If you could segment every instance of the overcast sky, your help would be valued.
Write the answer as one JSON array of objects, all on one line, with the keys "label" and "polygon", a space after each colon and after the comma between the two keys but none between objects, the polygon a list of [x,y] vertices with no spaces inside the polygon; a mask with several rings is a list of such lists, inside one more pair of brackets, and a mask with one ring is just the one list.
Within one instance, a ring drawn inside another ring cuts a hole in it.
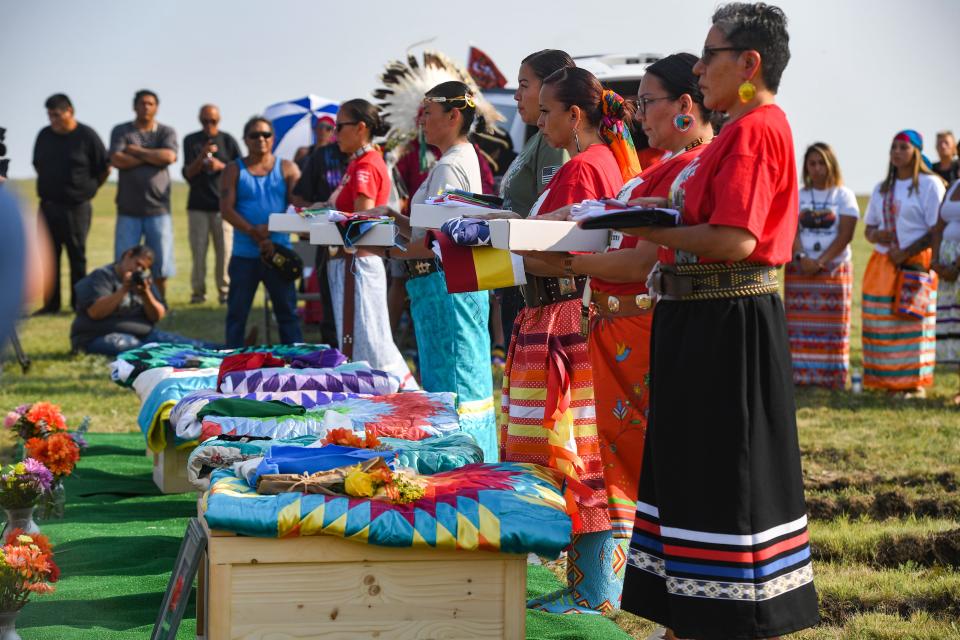
[{"label": "overcast sky", "polygon": [[[434,0],[349,2],[270,0],[136,2],[113,0],[6,2],[0,20],[0,126],[6,127],[11,177],[33,177],[32,149],[37,131],[47,123],[43,103],[51,93],[66,92],[74,102],[78,119],[94,127],[106,143],[113,125],[132,119],[131,98],[137,89],[150,88],[161,96],[158,120],[175,128],[180,138],[198,128],[197,108],[206,101],[221,105],[224,129],[237,135],[245,119],[272,103],[312,93],[339,100],[369,96],[386,61],[402,56],[409,44],[436,36],[431,46],[464,63],[470,43],[486,51],[514,84],[519,61],[528,53],[548,46],[577,54],[700,51],[716,3],[712,0],[672,0],[611,3],[497,0],[474,3]],[[953,0],[784,0],[779,3],[790,19],[792,59],[783,78],[779,100],[792,124],[798,154],[811,142],[822,140],[834,145],[849,185],[859,193],[868,192],[884,173],[889,142],[898,129],[915,128],[924,135],[926,155],[935,160],[934,135],[940,129],[960,130],[960,2]]]}]

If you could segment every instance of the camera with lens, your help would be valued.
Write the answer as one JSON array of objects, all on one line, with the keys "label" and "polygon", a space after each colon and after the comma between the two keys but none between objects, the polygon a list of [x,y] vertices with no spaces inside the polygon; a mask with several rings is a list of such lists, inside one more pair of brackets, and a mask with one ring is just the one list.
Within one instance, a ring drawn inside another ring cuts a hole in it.
[{"label": "camera with lens", "polygon": [[131,278],[131,284],[136,287],[144,287],[146,280],[146,276],[144,272],[140,270],[132,271]]}]

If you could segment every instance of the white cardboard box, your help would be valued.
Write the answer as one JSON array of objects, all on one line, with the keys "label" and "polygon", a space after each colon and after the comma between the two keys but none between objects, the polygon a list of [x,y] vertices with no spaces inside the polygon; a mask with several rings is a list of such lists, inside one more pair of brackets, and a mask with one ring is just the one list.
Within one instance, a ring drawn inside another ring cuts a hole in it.
[{"label": "white cardboard box", "polygon": [[[342,237],[335,223],[325,222],[311,222],[309,225],[310,243],[314,245],[343,246]],[[388,247],[394,245],[395,235],[395,224],[377,224],[356,242],[356,246],[381,246]]]},{"label": "white cardboard box", "polygon": [[601,252],[608,246],[609,230],[586,230],[579,228],[576,222],[564,221],[522,219],[520,220],[489,220],[491,243],[493,247],[518,251],[528,250]]},{"label": "white cardboard box", "polygon": [[285,213],[273,213],[269,215],[268,227],[269,231],[274,232],[297,233],[308,233],[311,221],[297,214]]},{"label": "white cardboard box", "polygon": [[470,205],[458,206],[453,206],[429,204],[413,204],[411,208],[410,225],[415,228],[439,229],[448,220],[459,217],[485,218],[492,214],[511,213],[507,210],[493,209]]}]

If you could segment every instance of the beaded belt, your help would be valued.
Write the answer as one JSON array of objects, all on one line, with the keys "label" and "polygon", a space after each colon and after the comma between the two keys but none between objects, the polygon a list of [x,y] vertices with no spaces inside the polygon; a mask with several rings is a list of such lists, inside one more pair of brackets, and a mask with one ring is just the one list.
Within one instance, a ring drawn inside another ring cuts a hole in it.
[{"label": "beaded belt", "polygon": [[653,305],[653,300],[648,294],[624,295],[614,294],[593,290],[591,294],[591,300],[596,311],[603,317],[625,317],[634,316],[649,312]]},{"label": "beaded belt", "polygon": [[440,270],[435,260],[427,259],[413,259],[404,261],[404,265],[410,279],[427,276]]},{"label": "beaded belt", "polygon": [[697,264],[659,265],[657,270],[651,276],[651,284],[662,299],[669,300],[706,300],[755,296],[779,292],[778,272],[776,266],[745,263],[695,263]]},{"label": "beaded belt", "polygon": [[521,286],[525,302],[527,307],[537,307],[560,302],[582,298],[586,280],[586,276],[568,277],[543,277],[527,274],[527,284]]}]

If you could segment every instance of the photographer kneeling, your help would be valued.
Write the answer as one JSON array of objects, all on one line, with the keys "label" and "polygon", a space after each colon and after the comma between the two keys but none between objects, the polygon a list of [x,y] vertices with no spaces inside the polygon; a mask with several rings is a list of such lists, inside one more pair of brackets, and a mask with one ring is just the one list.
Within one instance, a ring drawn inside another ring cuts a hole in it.
[{"label": "photographer kneeling", "polygon": [[154,261],[153,251],[148,246],[138,245],[126,250],[118,261],[95,270],[79,281],[76,286],[77,313],[71,328],[71,343],[74,350],[111,356],[150,342],[180,343],[209,348],[220,348],[220,345],[194,340],[175,334],[156,330],[153,326],[165,316],[166,310],[159,293],[148,273]]}]

